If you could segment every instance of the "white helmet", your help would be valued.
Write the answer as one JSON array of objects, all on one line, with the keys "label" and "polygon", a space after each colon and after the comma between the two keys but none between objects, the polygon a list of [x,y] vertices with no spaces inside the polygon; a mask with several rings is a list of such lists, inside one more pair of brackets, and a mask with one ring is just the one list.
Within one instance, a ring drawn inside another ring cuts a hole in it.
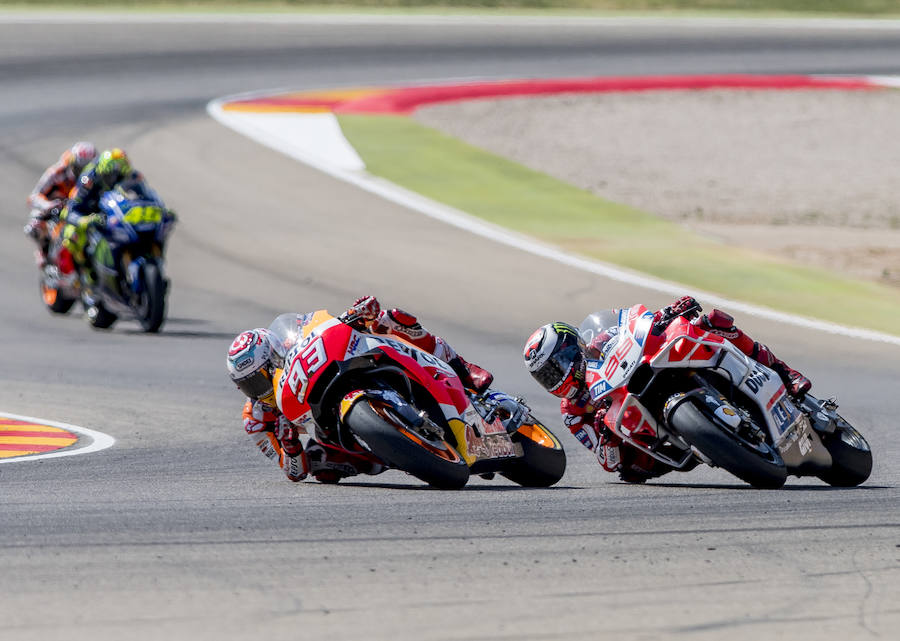
[{"label": "white helmet", "polygon": [[227,355],[226,364],[230,377],[241,391],[251,399],[269,402],[273,400],[274,392],[272,375],[275,368],[281,366],[281,359],[272,345],[277,341],[268,329],[257,328],[240,333],[232,342]]},{"label": "white helmet", "polygon": [[69,151],[70,155],[70,165],[76,173],[80,173],[84,168],[88,164],[96,158],[98,154],[96,147],[92,143],[85,141],[79,141],[73,145]]}]

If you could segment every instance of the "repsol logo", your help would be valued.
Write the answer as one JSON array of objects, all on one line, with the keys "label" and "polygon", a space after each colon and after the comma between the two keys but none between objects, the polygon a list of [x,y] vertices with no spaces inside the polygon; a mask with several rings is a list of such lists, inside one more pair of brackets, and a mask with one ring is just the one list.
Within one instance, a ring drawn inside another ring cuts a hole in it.
[{"label": "repsol logo", "polygon": [[754,369],[753,374],[746,380],[746,384],[753,393],[758,393],[766,381],[767,382],[771,377],[767,370],[761,369]]}]

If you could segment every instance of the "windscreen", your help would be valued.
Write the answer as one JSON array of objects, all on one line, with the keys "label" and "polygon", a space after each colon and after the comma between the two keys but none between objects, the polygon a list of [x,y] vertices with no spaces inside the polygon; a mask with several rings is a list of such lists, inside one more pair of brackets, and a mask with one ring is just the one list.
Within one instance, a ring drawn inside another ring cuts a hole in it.
[{"label": "windscreen", "polygon": [[301,323],[304,315],[296,313],[286,313],[280,315],[273,320],[268,329],[273,333],[276,339],[273,346],[276,352],[282,361],[287,353],[300,337],[300,333]]},{"label": "windscreen", "polygon": [[618,326],[618,320],[619,310],[605,310],[592,313],[586,317],[579,327],[579,332],[586,345],[590,344],[593,338],[609,328]]}]

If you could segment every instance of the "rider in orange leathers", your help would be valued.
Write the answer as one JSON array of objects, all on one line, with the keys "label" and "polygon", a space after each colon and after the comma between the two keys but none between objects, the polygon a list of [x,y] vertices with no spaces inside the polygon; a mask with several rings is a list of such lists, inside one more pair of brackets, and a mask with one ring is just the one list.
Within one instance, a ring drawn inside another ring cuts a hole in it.
[{"label": "rider in orange leathers", "polygon": [[[311,437],[305,447],[299,437],[307,432],[305,426],[294,425],[278,410],[274,396],[275,370],[283,366],[284,351],[277,345],[278,341],[267,329],[258,328],[240,333],[229,348],[226,363],[231,379],[248,398],[243,410],[244,428],[261,452],[280,466],[291,481],[300,481],[310,475],[322,482],[333,483],[345,477],[360,474],[377,474],[384,470],[383,466],[366,455],[347,451],[329,444],[316,442]],[[429,332],[410,314],[398,309],[382,310],[376,297],[369,296],[358,299],[339,319],[355,328],[376,333],[398,336],[448,363],[454,370],[467,388],[479,392],[487,389],[493,378],[489,372],[464,360],[441,338]]]},{"label": "rider in orange leathers", "polygon": [[27,203],[31,208],[31,217],[23,232],[35,240],[38,245],[36,256],[39,264],[43,265],[46,259],[49,242],[49,224],[57,220],[60,212],[65,205],[71,191],[75,188],[78,178],[82,171],[97,155],[97,151],[93,143],[81,141],[63,152],[58,161],[46,169],[28,198]]}]

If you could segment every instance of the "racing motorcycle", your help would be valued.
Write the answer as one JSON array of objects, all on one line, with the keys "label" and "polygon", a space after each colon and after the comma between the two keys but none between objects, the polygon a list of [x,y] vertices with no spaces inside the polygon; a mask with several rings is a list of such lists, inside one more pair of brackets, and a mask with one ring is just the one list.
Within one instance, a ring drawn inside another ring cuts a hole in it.
[{"label": "racing motorcycle", "polygon": [[599,359],[587,359],[586,382],[593,404],[609,403],[604,424],[625,442],[675,470],[687,471],[702,463],[724,469],[756,488],[780,488],[788,476],[816,476],[832,486],[853,487],[868,479],[872,466],[872,451],[863,436],[838,414],[835,399],[821,400],[807,394],[800,400],[790,397],[777,373],[743,354],[728,341],[689,322],[683,315],[675,317],[662,331],[654,327],[654,313],[640,304],[617,312],[601,312],[589,315],[578,329],[587,343],[611,326],[619,329],[603,348]]},{"label": "racing motorcycle", "polygon": [[324,310],[305,315],[283,314],[268,328],[279,338],[284,354],[284,368],[273,377],[277,402],[284,415],[296,425],[314,429],[310,436],[409,474],[437,488],[456,489],[463,487],[473,473],[489,479],[497,473],[523,486],[548,487],[559,481],[565,471],[566,457],[558,438],[535,418],[524,400],[491,388],[480,395],[467,390],[447,363],[399,338],[369,333],[347,323],[348,317],[334,317]]},{"label": "racing motorcycle", "polygon": [[38,260],[39,274],[39,286],[42,300],[49,311],[54,314],[67,314],[80,296],[80,282],[71,255],[63,246],[63,231],[65,223],[58,218],[65,201],[61,201],[58,205],[41,214],[39,220],[39,225],[46,242],[46,260]]},{"label": "racing motorcycle", "polygon": [[175,216],[152,189],[142,183],[135,183],[127,187],[119,186],[102,194],[99,203],[99,212],[105,215],[106,225],[88,227],[86,254],[90,268],[80,278],[80,294],[89,324],[96,329],[108,329],[121,317],[137,319],[145,332],[158,332],[165,319],[165,311],[168,282],[164,274],[164,248],[165,242],[175,223]]}]

